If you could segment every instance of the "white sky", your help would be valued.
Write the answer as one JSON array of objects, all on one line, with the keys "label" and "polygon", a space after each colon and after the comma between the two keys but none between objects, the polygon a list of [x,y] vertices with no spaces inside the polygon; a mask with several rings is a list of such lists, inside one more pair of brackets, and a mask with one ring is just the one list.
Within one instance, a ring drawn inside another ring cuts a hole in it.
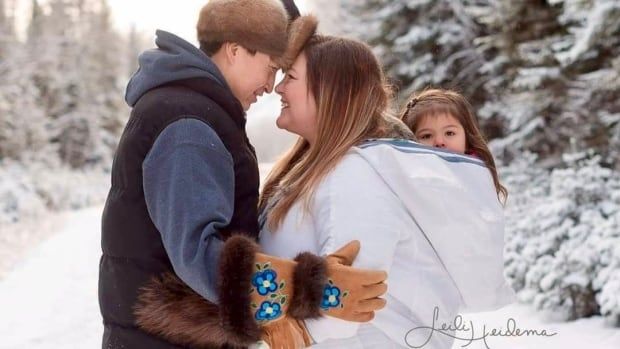
[{"label": "white sky", "polygon": [[[126,30],[134,23],[138,31],[154,35],[155,29],[162,29],[174,33],[191,42],[195,43],[195,27],[200,9],[209,1],[206,0],[108,0],[110,6],[111,6],[116,23],[121,29]],[[297,0],[295,2],[302,13],[306,12],[306,4],[308,0]]]}]

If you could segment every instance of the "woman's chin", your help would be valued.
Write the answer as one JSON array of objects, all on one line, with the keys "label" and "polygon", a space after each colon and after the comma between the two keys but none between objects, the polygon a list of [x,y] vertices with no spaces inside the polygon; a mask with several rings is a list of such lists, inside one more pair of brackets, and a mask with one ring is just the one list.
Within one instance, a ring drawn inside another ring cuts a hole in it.
[{"label": "woman's chin", "polygon": [[279,116],[277,117],[276,122],[276,126],[280,129],[286,130],[287,129],[286,126],[287,122],[286,121],[286,116],[283,114],[285,114],[283,110],[281,110],[281,112]]}]

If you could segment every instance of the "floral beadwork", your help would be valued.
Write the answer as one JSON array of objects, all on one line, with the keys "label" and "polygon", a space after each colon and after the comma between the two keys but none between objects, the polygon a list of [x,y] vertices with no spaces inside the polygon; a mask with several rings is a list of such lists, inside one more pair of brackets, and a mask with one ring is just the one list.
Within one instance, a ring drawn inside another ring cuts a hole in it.
[{"label": "floral beadwork", "polygon": [[255,316],[256,320],[261,321],[266,321],[275,319],[279,317],[282,313],[281,306],[279,302],[272,302],[266,301],[261,304],[260,308],[256,311]]},{"label": "floral beadwork", "polygon": [[330,308],[338,308],[336,307],[344,308],[344,304],[341,302],[341,298],[347,297],[348,293],[346,290],[343,294],[338,286],[335,286],[332,280],[329,280],[329,283],[325,285],[323,293],[323,297],[321,303],[321,309],[327,310]]},{"label": "floral beadwork", "polygon": [[252,285],[256,288],[258,293],[263,296],[275,292],[278,288],[277,277],[277,273],[272,269],[266,269],[255,273],[252,279]]},{"label": "floral beadwork", "polygon": [[256,271],[252,278],[252,287],[249,293],[257,292],[259,295],[264,297],[260,305],[253,302],[251,304],[252,308],[256,309],[255,314],[256,321],[262,322],[276,319],[282,315],[283,307],[286,303],[287,299],[287,295],[282,292],[286,285],[285,280],[282,280],[278,283],[276,271],[271,268],[271,263],[266,263],[262,265],[256,264]]}]

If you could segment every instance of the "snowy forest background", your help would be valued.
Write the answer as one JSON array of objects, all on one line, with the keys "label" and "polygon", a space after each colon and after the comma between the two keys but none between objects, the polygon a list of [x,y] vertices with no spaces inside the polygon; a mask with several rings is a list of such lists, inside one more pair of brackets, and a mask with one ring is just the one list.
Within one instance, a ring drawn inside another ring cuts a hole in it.
[{"label": "snowy forest background", "polygon": [[[471,99],[500,168],[501,177],[508,190],[506,272],[521,301],[551,311],[567,321],[599,314],[620,327],[620,0],[316,0],[308,5],[323,20],[322,31],[357,37],[372,44],[385,66],[387,75],[399,89],[399,104],[412,92],[431,86],[457,89]],[[61,211],[101,204],[107,193],[112,156],[130,110],[123,101],[124,87],[130,74],[136,69],[136,58],[141,50],[152,45],[150,36],[135,32],[121,33],[113,26],[107,0],[33,0],[26,30],[17,30],[16,0],[0,0],[0,252],[32,232],[18,232],[11,227],[25,221],[36,220],[52,211]],[[290,136],[261,131],[273,122],[274,115],[251,121],[249,132],[263,162],[273,162],[290,142]]]}]

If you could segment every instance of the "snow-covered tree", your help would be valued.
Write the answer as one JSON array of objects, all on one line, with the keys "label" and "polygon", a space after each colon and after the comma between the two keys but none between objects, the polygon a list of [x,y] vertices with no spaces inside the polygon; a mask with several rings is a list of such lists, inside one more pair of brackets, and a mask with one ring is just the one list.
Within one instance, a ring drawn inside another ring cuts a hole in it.
[{"label": "snow-covered tree", "polygon": [[412,92],[430,86],[454,88],[463,93],[475,107],[487,137],[494,140],[493,146],[496,156],[507,163],[525,150],[538,154],[540,163],[547,167],[560,165],[562,152],[592,148],[603,156],[604,163],[620,168],[617,141],[620,100],[615,97],[619,92],[620,70],[617,58],[620,54],[620,2],[612,0],[563,0],[529,1],[493,0],[403,0],[399,1],[377,0],[341,0],[336,12],[333,7],[317,8],[318,14],[329,13],[336,17],[344,31],[351,31],[374,46],[386,68],[388,76],[401,86],[401,97],[405,98]]},{"label": "snow-covered tree", "polygon": [[48,125],[39,104],[36,85],[31,74],[32,68],[30,57],[24,48],[22,43],[18,41],[15,35],[14,20],[14,12],[15,2],[8,0],[0,0],[0,38],[2,50],[0,50],[0,95],[0,159],[5,158],[19,159],[25,154],[39,153],[44,149],[48,140],[46,128]]},{"label": "snow-covered tree", "polygon": [[32,0],[31,5],[31,10],[30,19],[28,27],[27,40],[31,43],[37,40],[42,35],[43,27],[42,29],[44,18],[44,14],[40,4],[39,4],[38,0]]},{"label": "snow-covered tree", "polygon": [[481,54],[475,50],[473,44],[479,26],[463,13],[463,6],[460,1],[434,0],[399,1],[379,0],[368,0],[358,1],[350,0],[341,2],[341,16],[348,15],[348,19],[343,17],[345,31],[351,32],[372,45],[381,58],[390,78],[399,86],[403,87],[402,94],[406,95],[429,86],[439,86],[452,87],[464,92],[469,96],[475,96],[483,81],[477,72],[485,62]]},{"label": "snow-covered tree", "polygon": [[[128,40],[113,27],[110,10],[105,0],[22,0],[32,2],[29,22],[23,40],[15,36],[8,50],[0,45],[0,161],[0,225],[16,221],[39,213],[42,206],[53,210],[75,208],[101,201],[105,196],[113,154],[129,111],[123,100],[124,85],[129,77]],[[13,21],[14,0],[0,0],[0,28]],[[145,48],[139,33],[134,33],[134,65],[138,49]],[[7,30],[1,29],[0,34],[6,34]]]},{"label": "snow-covered tree", "polygon": [[0,159],[5,158],[19,159],[26,153],[38,153],[45,149],[49,140],[46,128],[49,125],[43,111],[39,106],[34,82],[27,73],[29,66],[23,52],[13,51],[4,64],[0,64],[0,102]]},{"label": "snow-covered tree", "polygon": [[0,0],[0,63],[4,59],[6,59],[6,57],[9,53],[10,49],[14,44],[16,40],[15,36],[14,9],[14,2],[7,0]]},{"label": "snow-covered tree", "polygon": [[[617,130],[617,115],[620,110],[620,102],[613,96],[618,94],[619,68],[613,59],[620,54],[620,23],[619,19],[620,3],[606,0],[591,1],[491,2],[481,10],[474,12],[476,20],[485,24],[491,33],[482,39],[478,50],[484,50],[490,66],[481,73],[493,72],[485,86],[487,99],[477,112],[484,122],[493,120],[500,125],[499,132],[490,136],[498,139],[494,145],[495,153],[509,161],[524,150],[536,152],[546,166],[559,165],[562,152],[582,149],[593,148],[602,155],[607,164],[619,166],[617,154],[610,147],[609,141]],[[605,28],[592,37],[593,28]]]},{"label": "snow-covered tree", "polygon": [[120,37],[114,30],[112,26],[109,7],[106,0],[82,0],[77,3],[78,15],[77,27],[81,30],[77,33],[78,53],[74,56],[77,60],[73,69],[79,78],[77,82],[79,88],[76,92],[77,101],[75,110],[63,115],[59,123],[61,127],[60,148],[62,159],[74,167],[81,167],[88,163],[99,162],[112,156],[127,115],[122,98],[123,61],[122,51],[124,46]]},{"label": "snow-covered tree", "polygon": [[613,322],[619,324],[620,304],[617,293],[620,289],[617,281],[620,259],[620,174],[600,166],[601,158],[590,152],[565,155],[564,160],[568,167],[555,169],[549,177],[545,171],[532,166],[532,158],[525,158],[514,162],[504,173],[509,179],[506,184],[512,191],[508,212],[506,258],[506,273],[522,301],[531,302],[539,308],[553,311],[562,315],[568,320],[599,314],[605,315]]}]

